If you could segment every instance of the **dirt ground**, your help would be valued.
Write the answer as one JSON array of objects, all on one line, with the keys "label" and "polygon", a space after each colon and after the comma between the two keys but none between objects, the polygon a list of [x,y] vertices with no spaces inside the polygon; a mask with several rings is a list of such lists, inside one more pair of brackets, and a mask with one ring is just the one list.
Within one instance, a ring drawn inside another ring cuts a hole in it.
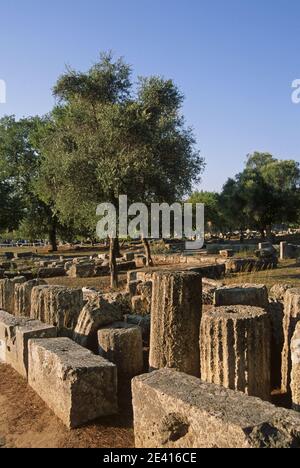
[{"label": "dirt ground", "polygon": [[102,419],[86,427],[80,429],[69,431],[51,411],[21,377],[8,366],[0,365],[0,447],[5,448],[132,448],[134,444],[132,421],[129,412],[123,416],[118,416]]}]

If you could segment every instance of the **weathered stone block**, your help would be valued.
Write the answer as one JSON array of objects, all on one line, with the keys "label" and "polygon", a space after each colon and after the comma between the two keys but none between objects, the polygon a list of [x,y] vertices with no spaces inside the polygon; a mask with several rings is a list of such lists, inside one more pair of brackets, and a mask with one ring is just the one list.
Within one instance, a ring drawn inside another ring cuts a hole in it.
[{"label": "weathered stone block", "polygon": [[83,294],[83,300],[86,302],[88,302],[92,300],[97,299],[100,295],[101,294],[100,290],[99,290],[95,288],[84,288],[86,287],[82,288]]},{"label": "weathered stone block", "polygon": [[268,307],[268,291],[265,285],[244,284],[246,285],[234,285],[226,286],[216,289],[214,296],[214,305],[218,306],[243,305],[264,308]]},{"label": "weathered stone block", "polygon": [[292,397],[293,407],[295,410],[300,412],[300,321],[296,327],[291,343],[291,354],[292,364],[291,383]]},{"label": "weathered stone block", "polygon": [[150,335],[151,319],[150,315],[146,316],[132,315],[130,314],[125,316],[125,322],[132,325],[139,326],[141,329],[144,346],[149,347],[150,345]]},{"label": "weathered stone block", "polygon": [[32,280],[25,283],[20,284],[16,284],[14,290],[14,312],[16,317],[23,316],[30,317],[31,303],[31,297],[32,289],[37,286],[46,285],[46,282],[43,280],[39,280],[35,279],[37,280]]},{"label": "weathered stone block", "polygon": [[282,353],[284,342],[283,325],[284,311],[284,307],[281,301],[270,300],[268,308],[268,312],[270,320],[271,326],[271,380],[273,389],[279,389],[281,386],[281,369]]},{"label": "weathered stone block", "polygon": [[179,272],[166,272],[162,271],[154,274],[153,281],[153,289],[151,315],[150,362],[150,368],[154,369],[158,369],[167,367],[182,371],[192,375],[199,376],[200,370],[199,333],[202,312],[202,296],[201,276],[196,273],[183,271]]},{"label": "weathered stone block", "polygon": [[124,322],[119,322],[98,331],[99,355],[116,364],[118,371],[118,378],[120,381],[129,380],[143,372],[143,345],[141,328]]},{"label": "weathered stone block", "polygon": [[130,262],[134,261],[135,257],[135,253],[133,252],[128,252],[124,254],[124,259],[126,262]]},{"label": "weathered stone block", "polygon": [[44,279],[49,278],[62,277],[66,275],[66,272],[64,268],[52,268],[48,267],[50,268],[40,268],[38,271],[38,278]]},{"label": "weathered stone block", "polygon": [[271,393],[270,372],[270,356],[271,336],[269,316],[264,309],[247,306],[227,306],[218,308],[212,307],[208,308],[202,316],[200,336],[201,364],[201,379],[206,382],[217,384],[235,390],[242,391],[251,396],[259,397],[269,401]]},{"label": "weathered stone block", "polygon": [[33,320],[27,317],[16,317],[3,311],[0,311],[0,361],[10,365],[25,378],[27,377],[28,363],[28,340],[31,338],[49,338],[56,337],[57,333],[56,328],[46,325],[39,321]]},{"label": "weathered stone block", "polygon": [[68,271],[68,276],[76,278],[85,278],[94,277],[95,275],[95,264],[93,263],[81,263],[83,264],[77,263],[79,264],[74,264]]},{"label": "weathered stone block", "polygon": [[131,310],[133,314],[135,314],[145,316],[150,314],[151,312],[151,304],[145,299],[141,296],[133,296],[131,300]]},{"label": "weathered stone block", "polygon": [[4,279],[0,280],[0,309],[4,310],[11,314],[14,314],[15,307],[14,304],[14,299],[15,285],[24,283],[26,280],[25,278],[20,276],[21,277],[16,277],[12,279]]},{"label": "weathered stone block", "polygon": [[74,339],[78,344],[91,350],[91,351],[98,352],[98,348],[97,333],[100,328],[113,323],[117,321],[121,321],[123,318],[123,314],[121,308],[116,303],[107,301],[104,296],[98,296],[87,303],[83,308],[78,318],[74,333]]},{"label": "weathered stone block", "polygon": [[135,281],[130,281],[127,285],[127,291],[130,295],[132,297],[137,295],[137,288],[140,283],[141,285],[141,281],[133,280]]},{"label": "weathered stone block", "polygon": [[16,327],[15,334],[15,352],[13,357],[10,361],[10,363],[15,370],[21,375],[25,378],[27,378],[28,370],[28,344],[29,340],[35,338],[39,339],[46,338],[55,338],[57,335],[57,329],[52,326],[44,324],[37,320],[32,320],[28,319],[28,321],[21,323]]},{"label": "weathered stone block", "polygon": [[131,261],[129,262],[124,262],[118,263],[118,271],[121,272],[127,272],[131,270],[135,270],[136,268],[136,263],[135,261]]},{"label": "weathered stone block", "polygon": [[57,338],[59,339],[29,340],[29,367],[28,374],[29,384],[64,423],[68,428],[75,428],[100,417],[112,415],[117,413],[117,370],[115,365],[79,346],[67,338]]},{"label": "weathered stone block", "polygon": [[290,347],[292,338],[296,328],[297,323],[300,321],[300,288],[295,288],[287,291],[285,295],[284,306],[283,333],[284,331],[284,345],[282,353],[282,391],[290,393],[290,387],[292,366],[291,353],[291,349]]},{"label": "weathered stone block", "polygon": [[84,305],[83,298],[83,293],[81,289],[70,289],[60,286],[39,286],[32,289],[30,318],[32,318],[57,327],[59,336],[72,336],[78,321],[79,315]]},{"label": "weathered stone block", "polygon": [[152,281],[147,281],[143,283],[140,283],[137,287],[137,294],[142,296],[141,297],[145,300],[146,300],[150,307],[151,305],[153,288],[153,284]]},{"label": "weathered stone block", "polygon": [[294,411],[278,408],[257,398],[250,397],[244,394],[211,384],[201,382],[197,378],[165,369],[135,378],[132,385],[133,397],[135,444],[137,448],[181,449],[198,448],[300,448],[300,415]]},{"label": "weathered stone block", "polygon": [[15,351],[15,331],[16,327],[21,321],[20,317],[18,319],[12,315],[4,311],[0,310],[0,362],[10,364],[11,360],[11,356]]}]

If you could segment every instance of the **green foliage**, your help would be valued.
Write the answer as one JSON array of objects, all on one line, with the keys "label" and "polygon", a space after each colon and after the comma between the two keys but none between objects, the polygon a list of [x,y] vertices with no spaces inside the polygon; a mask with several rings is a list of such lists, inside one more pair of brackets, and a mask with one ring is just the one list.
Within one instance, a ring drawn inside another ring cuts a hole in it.
[{"label": "green foliage", "polygon": [[129,202],[140,201],[148,203],[155,201],[177,201],[182,199],[183,195],[190,191],[193,183],[198,181],[204,165],[203,160],[194,148],[195,142],[191,130],[186,128],[180,112],[183,97],[172,81],[156,77],[141,78],[134,93],[130,69],[121,59],[114,61],[111,55],[102,55],[101,60],[86,73],[69,71],[59,79],[54,89],[59,101],[51,116],[52,120],[47,129],[40,139],[40,148],[43,158],[39,178],[36,184],[37,192],[45,203],[52,204],[62,222],[72,222],[77,229],[86,228],[92,233],[96,226],[96,206],[102,202],[117,203],[118,195],[127,194]]},{"label": "green foliage", "polygon": [[193,204],[202,203],[205,205],[205,221],[208,226],[209,224],[209,229],[216,230],[222,230],[224,223],[222,208],[220,201],[220,195],[215,192],[202,191],[200,192],[194,192],[189,199],[188,202]]},{"label": "green foliage", "polygon": [[276,159],[271,155],[267,153],[260,153],[256,152],[248,157],[244,171],[236,176],[234,179],[229,179],[224,186],[221,196],[221,202],[229,227],[239,227],[243,228],[248,227],[261,230],[265,230],[273,224],[278,223],[291,223],[296,221],[299,215],[300,199],[300,165],[296,161],[290,160],[285,161]]}]

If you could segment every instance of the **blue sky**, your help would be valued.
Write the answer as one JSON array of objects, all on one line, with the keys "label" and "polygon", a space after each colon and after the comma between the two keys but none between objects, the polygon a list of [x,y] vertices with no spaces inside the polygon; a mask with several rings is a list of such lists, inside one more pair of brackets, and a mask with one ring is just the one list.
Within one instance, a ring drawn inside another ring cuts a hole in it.
[{"label": "blue sky", "polygon": [[219,190],[227,178],[241,170],[247,154],[255,150],[268,151],[279,157],[300,160],[300,106],[291,102],[291,82],[300,77],[300,1],[294,0],[79,0],[0,0],[0,78],[7,82],[7,104],[0,104],[0,115],[15,114],[19,117],[47,113],[53,105],[51,88],[67,64],[84,71],[96,60],[100,51],[113,50],[116,56],[123,56],[133,67],[136,75],[158,74],[174,80],[186,96],[184,112],[188,124],[194,128],[198,146],[206,160],[207,166],[200,189]]}]

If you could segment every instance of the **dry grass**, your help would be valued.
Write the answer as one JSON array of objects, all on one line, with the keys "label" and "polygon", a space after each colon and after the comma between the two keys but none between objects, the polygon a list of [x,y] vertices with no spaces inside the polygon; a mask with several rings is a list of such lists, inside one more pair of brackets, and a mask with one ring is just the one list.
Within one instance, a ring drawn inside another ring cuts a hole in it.
[{"label": "dry grass", "polygon": [[[103,277],[85,278],[72,278],[65,276],[67,277],[61,277],[48,279],[44,280],[51,285],[56,285],[65,286],[69,288],[74,288],[93,287],[99,289],[104,292],[110,292],[110,277],[108,276]],[[119,274],[119,290],[124,290],[127,280],[127,274]]]},{"label": "dry grass", "polygon": [[277,269],[255,272],[255,271],[247,273],[232,274],[225,279],[225,283],[229,285],[232,284],[252,283],[255,284],[264,284],[271,288],[275,284],[282,283],[286,284],[290,284],[296,287],[300,287],[300,268],[299,264],[296,264],[294,260],[281,261]]}]

